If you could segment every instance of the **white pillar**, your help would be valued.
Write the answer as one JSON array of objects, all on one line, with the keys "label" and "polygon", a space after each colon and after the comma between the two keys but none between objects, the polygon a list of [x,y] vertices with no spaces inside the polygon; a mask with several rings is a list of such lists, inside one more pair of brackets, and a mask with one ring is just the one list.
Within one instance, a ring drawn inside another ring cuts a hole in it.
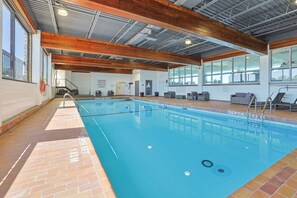
[{"label": "white pillar", "polygon": [[0,64],[1,62],[0,71],[0,76],[1,74],[0,81],[0,126],[2,126],[2,99],[3,96],[2,91],[3,87],[2,89],[2,20],[3,16],[2,15],[2,10],[3,2],[4,1],[0,0]]},{"label": "white pillar", "polygon": [[265,56],[260,56],[260,88],[263,92],[257,100],[261,101],[265,101],[269,95],[269,61],[269,55],[263,55]]},{"label": "white pillar", "polygon": [[43,97],[39,90],[40,86],[41,76],[42,58],[41,39],[41,32],[38,30],[36,34],[32,34],[32,82],[36,83],[37,85],[36,90],[35,103],[36,105],[40,105],[42,103],[42,99]]},{"label": "white pillar", "polygon": [[203,90],[203,60],[200,67],[199,65],[198,68],[198,93],[201,93]]}]

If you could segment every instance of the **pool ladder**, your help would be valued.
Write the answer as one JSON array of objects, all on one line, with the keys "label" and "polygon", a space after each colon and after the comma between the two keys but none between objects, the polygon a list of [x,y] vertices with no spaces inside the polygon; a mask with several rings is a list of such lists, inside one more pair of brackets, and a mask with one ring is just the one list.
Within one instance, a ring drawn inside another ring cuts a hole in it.
[{"label": "pool ladder", "polygon": [[65,108],[65,101],[67,96],[74,102],[78,110],[79,111],[80,111],[79,106],[77,102],[69,93],[65,93],[63,97],[63,108]]},{"label": "pool ladder", "polygon": [[264,105],[261,115],[261,119],[262,123],[265,117],[265,111],[268,104],[268,101],[270,106],[269,105],[270,113],[271,115],[272,111],[272,98],[271,97],[272,95],[268,97]]},{"label": "pool ladder", "polygon": [[253,102],[255,105],[255,109],[254,107],[255,114],[257,110],[257,101],[256,96],[253,96],[251,100],[247,109],[247,113],[246,111],[247,116],[247,120],[249,121],[250,115],[250,110],[252,106]]}]

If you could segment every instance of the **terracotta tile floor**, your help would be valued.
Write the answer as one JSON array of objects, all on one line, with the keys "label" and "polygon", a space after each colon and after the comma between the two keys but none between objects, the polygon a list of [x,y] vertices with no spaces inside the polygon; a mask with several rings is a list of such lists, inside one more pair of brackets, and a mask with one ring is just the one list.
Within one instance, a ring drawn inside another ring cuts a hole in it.
[{"label": "terracotta tile floor", "polygon": [[0,162],[0,176],[1,180],[0,187],[0,197],[101,197],[115,197],[113,190],[104,171],[93,147],[78,113],[72,102],[67,102],[67,106],[73,106],[65,109],[59,108],[61,100],[56,99],[15,127],[11,130],[0,136],[0,151],[1,155]]},{"label": "terracotta tile floor", "polygon": [[[56,99],[23,122],[1,136],[0,137],[0,150],[1,154],[0,163],[0,178],[4,178],[0,184],[0,197],[20,197],[67,197],[115,197],[114,193],[91,143],[75,108],[71,108],[72,103],[67,101],[66,105],[70,108],[58,109],[61,104],[61,99]],[[297,150],[296,150],[284,158],[231,195],[230,197],[297,197]],[[139,99],[159,102],[169,104],[196,108],[226,113],[245,112],[247,107],[243,105],[232,105],[227,102],[213,101],[206,102],[170,99],[166,99],[162,97],[134,97]],[[267,112],[266,119],[275,120],[297,124],[297,113],[292,113],[285,111],[274,111],[271,115]],[[256,114],[261,114],[259,108]]]},{"label": "terracotta tile floor", "polygon": [[[169,99],[162,97],[132,97],[134,98],[144,100],[159,102],[173,105],[189,107],[205,110],[219,112],[223,113],[234,114],[234,112],[240,112],[245,113],[247,110],[248,105],[240,105],[230,104],[230,102],[218,101],[197,101],[182,99]],[[290,112],[286,110],[272,110],[272,114],[269,113],[269,109],[268,108],[265,112],[265,116],[267,120],[277,121],[289,123],[297,125],[297,112]],[[258,108],[256,112],[254,111],[254,107],[250,108],[250,113],[255,114],[261,115],[262,109]]]}]

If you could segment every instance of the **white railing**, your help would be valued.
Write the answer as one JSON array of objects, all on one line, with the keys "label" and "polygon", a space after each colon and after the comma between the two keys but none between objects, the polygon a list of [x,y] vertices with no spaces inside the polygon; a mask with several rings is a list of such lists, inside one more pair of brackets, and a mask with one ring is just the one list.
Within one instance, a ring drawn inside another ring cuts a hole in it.
[{"label": "white railing", "polygon": [[263,108],[261,115],[261,120],[263,121],[265,115],[265,111],[268,104],[269,101],[270,107],[269,106],[270,111],[270,115],[272,112],[272,100],[271,96],[269,96],[266,101]]},{"label": "white railing", "polygon": [[69,93],[65,93],[63,97],[63,108],[65,108],[65,101],[67,96],[74,102],[79,112],[79,106],[77,102]]},{"label": "white railing", "polygon": [[257,110],[257,101],[256,96],[253,96],[251,100],[247,109],[247,116],[249,116],[249,112],[251,107],[254,101],[255,105],[255,113]]}]

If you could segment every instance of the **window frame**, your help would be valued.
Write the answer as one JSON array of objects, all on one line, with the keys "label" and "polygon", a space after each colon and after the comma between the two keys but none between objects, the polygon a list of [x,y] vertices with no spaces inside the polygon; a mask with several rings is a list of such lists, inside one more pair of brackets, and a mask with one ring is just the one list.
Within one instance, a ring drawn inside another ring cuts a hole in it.
[{"label": "window frame", "polygon": [[[31,81],[31,43],[32,45],[31,38],[31,34],[26,28],[22,22],[17,16],[16,11],[12,9],[10,5],[4,1],[2,5],[2,10],[4,6],[7,8],[10,13],[10,28],[9,26],[10,32],[10,52],[8,52],[10,55],[10,68],[12,71],[12,77],[7,77],[3,76],[3,71],[2,72],[1,77],[3,79],[30,83]],[[27,75],[25,80],[17,79],[16,76],[16,66],[15,61],[17,57],[16,57],[15,53],[16,43],[15,39],[16,35],[16,30],[15,32],[16,27],[16,23],[18,23],[22,29],[23,29],[26,34],[27,38],[27,47],[26,54],[24,54],[24,59],[26,60],[25,65]],[[3,70],[3,59],[2,60],[2,70]],[[3,47],[2,49],[2,55],[3,53]],[[3,20],[3,19],[4,18],[0,19]],[[0,38],[3,39],[3,37]]]},{"label": "window frame", "polygon": [[[187,65],[187,66],[175,68],[173,69],[169,69],[168,72],[168,76],[169,82],[168,80],[169,87],[174,87],[191,86],[198,86],[199,71],[198,66],[194,65]],[[190,76],[187,76],[186,68],[188,67],[191,67],[191,72]],[[197,74],[194,75],[193,72],[193,67],[197,67]],[[188,78],[192,79],[191,80],[190,84],[186,84],[185,85],[187,77]],[[194,84],[193,81],[194,78],[197,78],[197,84]],[[178,77],[175,76],[176,72],[177,69],[178,71]],[[181,68],[184,72],[183,73],[183,76],[181,76]],[[171,82],[175,82],[176,78],[178,80],[176,84]],[[172,72],[172,76],[170,75]]]},{"label": "window frame", "polygon": [[[211,70],[209,74],[205,74],[205,70],[204,72],[205,67],[203,66],[203,86],[209,86],[228,85],[242,85],[259,84],[260,82],[260,76],[259,79],[256,81],[247,81],[247,74],[253,72],[259,73],[259,77],[260,75],[260,55],[259,58],[259,69],[255,70],[247,70],[247,59],[248,55],[244,55],[242,56],[237,56],[235,57],[222,59],[214,61],[204,62],[203,65],[205,64],[209,65],[211,66]],[[244,70],[239,72],[240,71],[235,71],[235,59],[240,57],[244,58]],[[221,71],[222,72],[213,74],[213,62],[217,62],[220,61],[221,63]],[[223,72],[223,62],[226,61],[230,61],[232,65],[231,68],[231,72]],[[223,76],[225,75],[231,75],[231,79],[229,83],[223,83]],[[235,82],[235,75],[239,73],[244,80],[241,82]],[[219,83],[214,83],[214,76],[220,76],[220,80],[221,79]],[[206,82],[206,78],[210,76],[211,80],[210,82]]]},{"label": "window frame", "polygon": [[[291,45],[293,46],[288,46],[271,50],[270,49],[269,56],[270,54],[269,61],[269,82],[272,84],[295,84],[297,81],[293,79],[293,69],[297,69],[297,65],[295,66],[292,65],[293,57],[293,52],[292,54],[293,48],[297,48],[297,45]],[[283,51],[287,50],[288,48],[289,54],[289,63],[287,67],[282,67],[274,68],[272,67],[273,61],[272,63],[273,57],[273,52],[276,51]],[[272,74],[273,72],[278,70],[283,72],[281,73],[284,73],[284,70],[289,70],[289,80],[284,80],[284,75],[282,75],[282,80],[273,80]]]}]

